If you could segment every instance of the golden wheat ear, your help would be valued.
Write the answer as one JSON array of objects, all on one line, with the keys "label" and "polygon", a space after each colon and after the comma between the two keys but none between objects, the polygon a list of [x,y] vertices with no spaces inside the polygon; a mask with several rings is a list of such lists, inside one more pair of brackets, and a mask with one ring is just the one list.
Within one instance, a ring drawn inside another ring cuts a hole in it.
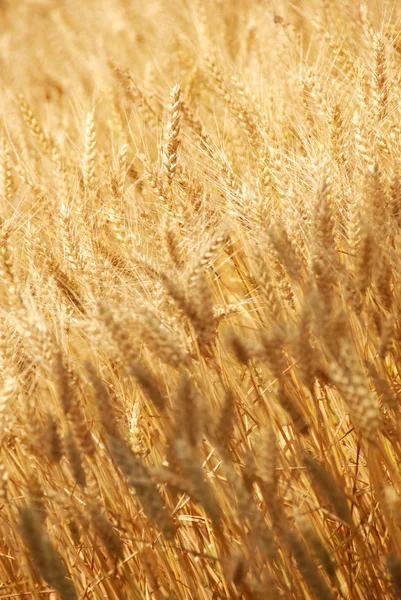
[{"label": "golden wheat ear", "polygon": [[31,507],[20,508],[19,519],[19,528],[21,535],[28,550],[30,557],[35,568],[48,583],[57,590],[62,600],[77,600],[78,596],[73,584],[65,567],[59,555],[52,544],[46,532],[43,528],[37,513],[35,509]]}]

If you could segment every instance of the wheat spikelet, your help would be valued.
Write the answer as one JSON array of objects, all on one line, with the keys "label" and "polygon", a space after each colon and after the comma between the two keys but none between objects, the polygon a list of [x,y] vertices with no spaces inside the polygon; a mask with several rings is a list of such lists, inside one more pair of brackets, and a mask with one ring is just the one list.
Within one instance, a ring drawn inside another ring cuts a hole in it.
[{"label": "wheat spikelet", "polygon": [[156,378],[148,368],[142,364],[136,362],[130,366],[130,372],[136,380],[144,392],[149,398],[157,409],[163,412],[165,408],[166,402],[165,398],[160,388],[160,386]]},{"label": "wheat spikelet", "polygon": [[259,467],[257,473],[258,477],[262,480],[263,484],[267,486],[268,492],[272,498],[273,503],[277,493],[278,480],[276,468],[278,463],[278,449],[276,436],[272,426],[270,424],[261,430],[258,438],[260,449],[260,454],[258,458]]},{"label": "wheat spikelet", "polygon": [[89,456],[93,455],[96,451],[96,447],[91,433],[88,427],[80,406],[79,402],[76,398],[70,407],[69,417],[70,423],[76,437],[81,450],[85,454]]},{"label": "wheat spikelet", "polygon": [[138,383],[157,409],[162,411],[165,405],[165,401],[158,382],[156,378],[146,365],[138,361],[137,357],[137,353],[134,349],[131,341],[124,328],[117,322],[112,313],[104,304],[100,304],[98,308],[101,317],[115,342],[119,347],[119,353],[129,373],[136,379]]},{"label": "wheat spikelet", "polygon": [[231,390],[226,390],[225,396],[224,400],[216,427],[215,435],[218,445],[226,451],[228,448],[231,434],[233,429],[235,416],[235,399]]},{"label": "wheat spikelet", "polygon": [[285,333],[280,326],[276,325],[269,332],[263,331],[259,332],[261,345],[259,356],[267,361],[269,367],[276,378],[280,379],[285,369],[285,361],[283,351],[283,347],[285,339]]},{"label": "wheat spikelet", "polygon": [[384,307],[387,311],[391,310],[393,299],[393,293],[392,286],[393,272],[392,267],[389,261],[386,256],[383,256],[381,262],[378,275],[376,278],[376,286],[382,303]]},{"label": "wheat spikelet", "polygon": [[[202,270],[197,270],[192,280],[192,294],[186,292],[180,282],[171,278],[168,274],[161,272],[155,272],[153,267],[148,264],[144,267],[154,276],[155,274],[161,281],[167,292],[176,303],[179,308],[188,318],[191,322],[198,337],[199,345],[202,351],[212,343],[216,330],[216,323],[213,302],[210,287],[206,278]],[[194,291],[199,296],[194,298]]]},{"label": "wheat spikelet", "polygon": [[316,126],[315,117],[311,108],[312,103],[311,101],[313,94],[313,89],[315,84],[315,80],[314,76],[312,72],[308,67],[300,74],[300,97],[305,113],[306,121],[308,129],[313,133],[316,134]]},{"label": "wheat spikelet", "polygon": [[37,140],[39,144],[47,154],[51,154],[51,150],[49,141],[42,129],[31,108],[27,102],[23,94],[18,94],[17,99],[21,113],[31,132],[34,138]]},{"label": "wheat spikelet", "polygon": [[49,458],[49,460],[54,462],[59,463],[63,455],[63,452],[61,438],[59,432],[59,426],[57,422],[52,415],[48,415],[46,426],[44,433],[44,451],[45,455]]},{"label": "wheat spikelet", "polygon": [[21,303],[21,299],[19,291],[19,284],[17,275],[14,264],[14,249],[11,242],[11,236],[12,230],[9,222],[1,221],[0,244],[0,275],[7,283],[7,293],[9,298],[10,306],[16,309],[20,307]]},{"label": "wheat spikelet", "polygon": [[330,195],[330,179],[325,177],[320,190],[314,217],[314,230],[315,252],[312,261],[312,267],[316,278],[316,282],[322,298],[329,306],[335,286],[337,282],[337,272],[338,262],[337,251],[335,243],[333,225],[333,219]]},{"label": "wheat spikelet", "polygon": [[394,333],[395,319],[393,315],[384,321],[382,328],[380,340],[379,353],[380,356],[383,360],[390,351],[391,351],[394,339]]},{"label": "wheat spikelet", "polygon": [[286,543],[293,554],[299,568],[308,586],[316,598],[320,600],[334,598],[328,586],[320,574],[315,563],[311,558],[303,542],[291,531],[287,531],[285,535]]},{"label": "wheat spikelet", "polygon": [[83,466],[82,459],[80,452],[70,431],[65,438],[65,443],[66,453],[71,470],[76,484],[82,487],[86,487],[87,481],[85,471]]},{"label": "wheat spikelet", "polygon": [[352,73],[355,69],[355,65],[351,57],[347,52],[341,39],[334,38],[328,30],[324,30],[321,24],[318,22],[314,25],[321,30],[325,41],[332,52],[335,61],[338,65],[345,73],[349,72]]},{"label": "wheat spikelet", "polygon": [[183,108],[185,118],[198,137],[201,148],[213,161],[218,167],[224,182],[232,194],[236,195],[240,194],[241,186],[240,182],[230,163],[225,155],[217,149],[215,144],[200,120],[198,116],[194,114],[188,106],[184,103]]},{"label": "wheat spikelet", "polygon": [[175,442],[174,448],[180,470],[184,476],[189,482],[189,492],[195,501],[202,506],[214,525],[217,526],[221,523],[221,511],[216,500],[213,495],[209,486],[205,480],[204,473],[198,455],[197,449],[192,448],[190,442],[187,438],[178,437]]},{"label": "wheat spikelet", "polygon": [[12,166],[10,154],[10,150],[9,145],[5,136],[2,136],[0,144],[0,196],[6,200],[7,202],[11,201],[14,189],[14,183],[12,171]]},{"label": "wheat spikelet", "polygon": [[129,432],[129,437],[130,445],[135,454],[139,456],[143,456],[147,453],[144,447],[143,429],[141,426],[141,418],[139,402],[134,402],[132,408],[130,419]]},{"label": "wheat spikelet", "polygon": [[350,411],[352,421],[355,425],[367,439],[371,441],[375,438],[380,422],[379,406],[376,398],[366,385],[366,378],[362,370],[355,357],[354,352],[348,343],[344,342],[341,351],[341,357],[344,362],[343,367],[334,363],[330,365],[330,373],[335,383],[338,387]]},{"label": "wheat spikelet", "polygon": [[86,507],[91,519],[91,522],[97,534],[100,538],[110,555],[118,559],[123,559],[124,552],[123,551],[123,545],[121,541],[114,531],[113,527],[108,520],[100,510],[96,504],[90,503]]},{"label": "wheat spikelet", "polygon": [[256,270],[255,277],[260,287],[260,291],[264,298],[266,311],[269,316],[277,321],[280,321],[282,317],[282,311],[280,298],[272,277],[269,267],[265,259],[259,249],[255,253]]},{"label": "wheat spikelet", "polygon": [[375,244],[373,234],[367,226],[363,232],[358,250],[357,265],[357,286],[362,296],[364,296],[371,282],[372,278],[375,255]]},{"label": "wheat spikelet", "polygon": [[346,127],[344,121],[342,109],[341,105],[336,101],[331,108],[330,117],[331,130],[330,133],[331,154],[336,162],[343,167],[349,172],[349,160],[350,147],[349,132]]},{"label": "wheat spikelet", "polygon": [[316,532],[306,518],[302,515],[296,515],[295,520],[308,547],[311,548],[313,554],[316,559],[323,567],[325,571],[330,578],[332,582],[335,582],[336,576],[335,564],[329,551],[324,543],[318,536]]},{"label": "wheat spikelet", "polygon": [[203,433],[202,410],[201,399],[198,391],[191,380],[185,372],[182,371],[175,399],[174,408],[174,417],[175,435],[177,439],[184,437],[188,442],[192,449],[196,449],[200,442]]},{"label": "wheat spikelet", "polygon": [[204,61],[216,85],[218,91],[224,100],[229,106],[235,116],[251,139],[255,137],[259,132],[252,113],[249,109],[248,102],[244,102],[242,97],[238,97],[238,86],[235,86],[237,94],[231,92],[224,81],[223,76],[219,67],[217,58],[209,48],[209,51],[204,54]]},{"label": "wheat spikelet", "polygon": [[[58,223],[62,235],[64,252],[70,268],[74,273],[75,277],[78,272],[82,273],[87,272],[88,268],[79,249],[79,246],[73,228],[73,221],[71,213],[67,205],[63,204],[60,207]],[[88,276],[88,284],[90,280]]]},{"label": "wheat spikelet", "polygon": [[372,379],[375,388],[377,393],[380,398],[382,403],[389,408],[393,410],[397,410],[397,402],[396,398],[386,377],[380,374],[373,363],[368,365],[369,373]]},{"label": "wheat spikelet", "polygon": [[94,119],[94,112],[89,112],[86,117],[85,126],[84,151],[82,162],[83,181],[86,189],[92,189],[95,179],[96,142],[96,133]]},{"label": "wheat spikelet", "polygon": [[70,411],[73,401],[73,392],[71,386],[71,380],[67,369],[64,364],[63,357],[61,352],[57,352],[55,358],[55,371],[57,386],[58,398],[61,406],[65,414],[68,415]]},{"label": "wheat spikelet", "polygon": [[352,527],[352,519],[347,500],[344,493],[332,477],[330,473],[327,471],[309,455],[305,454],[303,460],[322,493],[326,496],[329,501],[333,506],[337,515],[342,521]]},{"label": "wheat spikelet", "polygon": [[110,66],[122,85],[124,89],[131,99],[140,109],[146,126],[151,129],[159,122],[159,118],[155,111],[150,104],[148,99],[131,75],[128,69],[123,70],[113,61],[109,61]]},{"label": "wheat spikelet", "polygon": [[294,342],[295,355],[297,360],[297,367],[300,373],[303,383],[313,391],[313,386],[317,369],[319,363],[316,351],[312,344],[312,327],[310,310],[305,306],[301,315],[299,326]]},{"label": "wheat spikelet", "polygon": [[174,448],[178,465],[184,476],[190,483],[190,488],[194,499],[201,504],[214,523],[218,524],[221,518],[220,510],[205,480],[203,470],[199,458],[199,446],[203,431],[203,423],[201,407],[201,400],[197,391],[194,387],[186,373],[182,373],[175,400],[174,411]]},{"label": "wheat spikelet", "polygon": [[246,341],[241,339],[235,332],[231,332],[230,337],[230,346],[233,351],[238,362],[242,364],[247,364],[251,358],[252,355],[251,350],[247,344]]},{"label": "wheat spikelet", "polygon": [[373,101],[372,103],[375,116],[380,120],[385,118],[387,110],[388,96],[386,66],[386,51],[383,38],[377,34],[374,34],[372,39],[373,45],[375,64],[375,68],[373,74],[372,91]]},{"label": "wheat spikelet", "polygon": [[188,354],[182,346],[174,339],[173,334],[160,320],[156,314],[150,309],[144,306],[139,309],[139,318],[136,323],[137,328],[142,335],[142,338],[149,347],[153,349],[158,356],[167,363],[177,368],[182,365],[188,362]]},{"label": "wheat spikelet", "polygon": [[286,412],[289,416],[295,428],[302,434],[307,435],[309,431],[309,426],[300,408],[295,400],[289,392],[282,384],[280,387],[277,395],[277,399],[280,405]]},{"label": "wheat spikelet", "polygon": [[80,292],[74,282],[63,270],[58,263],[45,243],[43,243],[39,248],[38,254],[44,263],[44,266],[49,276],[53,277],[62,295],[73,310],[83,313],[85,312],[84,305]]},{"label": "wheat spikelet", "polygon": [[181,252],[179,236],[176,234],[178,233],[177,222],[172,219],[169,215],[166,215],[163,226],[163,230],[165,238],[167,248],[170,256],[175,266],[179,270],[181,270],[184,264]]},{"label": "wheat spikelet", "polygon": [[126,478],[129,485],[134,487],[144,510],[148,517],[156,523],[167,539],[172,539],[175,529],[164,506],[162,498],[154,483],[153,483],[145,466],[135,455],[121,438],[115,438],[108,435],[108,442],[112,456],[120,469]]},{"label": "wheat spikelet", "polygon": [[12,414],[13,406],[13,401],[18,393],[19,387],[17,376],[8,375],[9,367],[8,365],[3,371],[4,377],[4,383],[0,393],[0,420],[1,436],[4,437],[12,433],[14,421]]},{"label": "wheat spikelet", "polygon": [[374,161],[370,152],[370,142],[367,136],[365,129],[365,125],[358,111],[355,111],[354,115],[352,120],[354,128],[354,137],[357,154],[360,158],[362,165],[363,173],[366,168],[372,168]]},{"label": "wheat spikelet", "polygon": [[164,170],[164,174],[166,182],[166,186],[170,187],[176,173],[178,158],[178,152],[180,141],[179,137],[180,131],[180,123],[182,111],[181,104],[181,85],[175,85],[170,92],[170,99],[168,120],[166,128],[165,141],[165,148],[163,158]]},{"label": "wheat spikelet", "polygon": [[117,157],[117,170],[115,175],[116,187],[116,191],[118,195],[122,196],[124,193],[124,189],[127,169],[128,145],[125,141],[119,149]]},{"label": "wheat spikelet", "polygon": [[8,498],[8,490],[9,474],[6,468],[3,463],[0,462],[0,497],[2,502],[6,502]]},{"label": "wheat spikelet", "polygon": [[103,426],[107,434],[111,435],[116,438],[119,437],[119,431],[112,404],[112,399],[106,386],[101,377],[97,374],[95,369],[90,362],[86,362],[86,368],[89,373],[90,379],[95,391],[95,396],[100,418]]},{"label": "wheat spikelet", "polygon": [[228,232],[223,228],[221,228],[215,232],[205,247],[201,249],[200,255],[195,266],[192,269],[187,278],[188,285],[191,290],[197,278],[199,271],[211,266],[219,248],[223,247],[226,241],[228,241]]},{"label": "wheat spikelet", "polygon": [[68,577],[68,573],[60,557],[54,548],[46,533],[42,528],[37,514],[34,508],[30,507],[20,509],[19,520],[19,527],[21,535],[33,561],[35,567],[43,578],[52,586],[56,589],[62,600],[78,600],[78,596],[72,583]]},{"label": "wheat spikelet", "polygon": [[286,230],[283,226],[275,223],[269,229],[269,237],[277,254],[279,261],[284,265],[287,272],[291,279],[295,281],[300,281],[303,277],[303,266],[300,258],[292,243]]},{"label": "wheat spikelet", "polygon": [[48,515],[47,510],[43,489],[40,483],[38,477],[34,474],[30,474],[28,481],[28,496],[30,505],[35,512],[42,526],[44,524]]}]

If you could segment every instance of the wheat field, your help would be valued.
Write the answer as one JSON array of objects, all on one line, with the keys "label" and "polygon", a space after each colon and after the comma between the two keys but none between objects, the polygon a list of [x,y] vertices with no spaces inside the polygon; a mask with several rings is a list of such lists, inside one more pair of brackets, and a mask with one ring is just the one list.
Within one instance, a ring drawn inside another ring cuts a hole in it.
[{"label": "wheat field", "polygon": [[0,298],[0,599],[123,600],[305,599],[392,600],[401,597],[401,287],[401,7],[397,0],[293,0],[2,0],[0,7]]}]

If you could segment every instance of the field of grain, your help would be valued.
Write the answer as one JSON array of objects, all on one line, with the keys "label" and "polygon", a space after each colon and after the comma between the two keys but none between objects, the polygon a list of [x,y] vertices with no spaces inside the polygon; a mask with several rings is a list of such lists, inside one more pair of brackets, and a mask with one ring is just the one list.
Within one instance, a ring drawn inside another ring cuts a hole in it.
[{"label": "field of grain", "polygon": [[401,251],[401,5],[398,1],[310,0],[4,0],[0,2],[0,599],[99,600],[304,600],[393,600],[401,596]]}]

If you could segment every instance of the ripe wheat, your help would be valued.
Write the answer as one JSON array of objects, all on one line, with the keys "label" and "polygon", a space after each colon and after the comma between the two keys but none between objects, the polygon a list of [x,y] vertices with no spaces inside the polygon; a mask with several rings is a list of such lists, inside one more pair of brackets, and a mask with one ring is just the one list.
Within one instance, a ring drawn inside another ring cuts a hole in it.
[{"label": "ripe wheat", "polygon": [[401,415],[397,400],[401,390],[401,266],[401,8],[395,0],[264,2],[260,0],[156,0],[22,1],[0,2],[1,120],[0,145],[0,463],[0,598],[109,600],[330,599],[401,598]]}]

